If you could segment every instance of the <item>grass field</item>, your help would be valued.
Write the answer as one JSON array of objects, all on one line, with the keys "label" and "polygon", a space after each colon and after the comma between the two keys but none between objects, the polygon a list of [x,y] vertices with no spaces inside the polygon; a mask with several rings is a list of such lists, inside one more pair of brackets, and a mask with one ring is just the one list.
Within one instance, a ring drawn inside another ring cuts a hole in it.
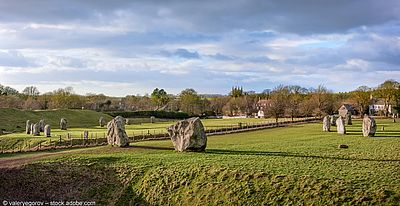
[{"label": "grass field", "polygon": [[[106,146],[87,149],[71,150],[67,152],[42,152],[31,154],[4,155],[0,160],[13,160],[12,158],[32,158],[36,156],[49,154],[49,156],[36,162],[15,168],[0,169],[0,200],[14,198],[37,199],[90,200],[95,201],[100,205],[278,205],[286,204],[305,205],[362,205],[400,205],[400,123],[392,123],[388,120],[377,120],[378,128],[385,125],[385,131],[378,130],[376,137],[362,137],[360,121],[355,120],[353,126],[348,127],[348,135],[340,135],[334,132],[322,132],[322,124],[310,124],[209,137],[206,153],[179,153],[174,151],[170,141],[156,141],[132,143],[129,148],[115,148]],[[338,149],[339,144],[349,144],[349,149]]]},{"label": "grass field", "polygon": [[[84,110],[65,110],[43,111],[24,111],[12,109],[0,109],[0,126],[9,129],[6,131],[15,131],[15,133],[0,136],[0,150],[23,149],[36,146],[40,143],[51,141],[57,141],[61,138],[66,141],[68,133],[73,138],[82,138],[83,132],[88,131],[93,138],[101,138],[105,137],[107,131],[106,127],[102,127],[98,126],[98,121],[101,116],[105,117],[108,122],[112,117],[102,113]],[[130,118],[129,121],[131,124],[126,126],[126,131],[129,136],[166,133],[166,128],[176,122],[176,120],[171,120],[155,119],[155,123],[150,123],[150,118]],[[207,119],[203,120],[204,126],[208,129],[227,128],[225,127],[237,126],[239,122],[244,124],[251,123],[259,123],[269,121],[271,122],[275,120],[269,119],[240,118],[242,119]],[[42,132],[40,136],[33,136],[25,133],[25,123],[28,118],[33,122],[37,122],[41,119],[45,119],[52,127],[51,134],[51,138],[44,137]],[[66,117],[69,123],[67,131],[59,129],[59,122],[62,117]]]}]

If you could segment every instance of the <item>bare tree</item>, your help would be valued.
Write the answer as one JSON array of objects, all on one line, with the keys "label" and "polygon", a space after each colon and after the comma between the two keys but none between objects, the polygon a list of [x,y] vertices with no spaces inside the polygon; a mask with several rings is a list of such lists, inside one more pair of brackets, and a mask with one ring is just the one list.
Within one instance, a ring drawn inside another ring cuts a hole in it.
[{"label": "bare tree", "polygon": [[388,116],[389,114],[389,105],[393,103],[393,99],[394,100],[399,89],[399,85],[400,85],[397,81],[393,80],[386,80],[385,82],[378,86],[377,90],[376,91],[378,95],[379,96],[384,99],[384,112],[385,116]]},{"label": "bare tree", "polygon": [[280,85],[273,90],[270,96],[269,103],[270,104],[266,106],[265,112],[270,116],[275,118],[276,122],[278,122],[278,118],[280,118],[284,116],[286,107],[287,107],[287,100],[289,95],[289,91],[287,87],[285,87],[282,85]]},{"label": "bare tree", "polygon": [[370,88],[366,86],[359,86],[355,91],[351,92],[351,98],[356,104],[356,106],[361,115],[363,115],[366,113],[371,102],[371,88]]}]

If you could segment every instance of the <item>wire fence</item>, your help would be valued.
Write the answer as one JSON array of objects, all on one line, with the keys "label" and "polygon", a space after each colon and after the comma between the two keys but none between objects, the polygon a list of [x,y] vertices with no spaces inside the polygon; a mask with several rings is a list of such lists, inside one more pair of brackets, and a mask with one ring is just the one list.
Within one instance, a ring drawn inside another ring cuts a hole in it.
[{"label": "wire fence", "polygon": [[[16,144],[8,148],[0,147],[1,153],[11,153],[26,152],[73,148],[92,147],[96,146],[107,145],[107,140],[106,133],[100,133],[96,132],[94,133],[84,132],[79,135],[70,133],[63,135],[58,135],[56,140],[53,136],[53,138],[40,140],[35,142],[25,141],[21,144]],[[264,122],[240,123],[220,126],[206,127],[205,130],[207,136],[220,135],[234,133],[251,131],[269,128],[282,127],[292,125],[301,124],[320,121],[321,119],[317,117],[307,117],[305,118],[298,118],[294,120],[288,119],[283,119],[277,122],[272,120]],[[147,132],[144,131],[127,133],[130,142],[149,141],[156,140],[162,140],[169,139],[169,134],[158,130],[147,130]]]}]

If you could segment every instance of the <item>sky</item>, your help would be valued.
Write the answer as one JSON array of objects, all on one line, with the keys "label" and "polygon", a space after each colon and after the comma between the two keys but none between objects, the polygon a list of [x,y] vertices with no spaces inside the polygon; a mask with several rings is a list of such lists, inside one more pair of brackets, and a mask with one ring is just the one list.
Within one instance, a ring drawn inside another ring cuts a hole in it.
[{"label": "sky", "polygon": [[388,79],[400,80],[400,1],[396,0],[304,0],[300,1],[280,0],[184,0],[111,0],[0,0],[0,84],[10,86],[21,91],[27,86],[36,86],[41,93],[71,86],[77,94],[98,93],[114,96],[121,96],[151,93],[154,88],[163,88],[169,93],[176,94],[186,88],[192,88],[200,93],[217,94],[227,94],[233,86],[241,86],[245,89],[259,92],[281,85],[298,85],[308,88],[323,85],[333,91],[351,91],[362,85],[374,87]]}]

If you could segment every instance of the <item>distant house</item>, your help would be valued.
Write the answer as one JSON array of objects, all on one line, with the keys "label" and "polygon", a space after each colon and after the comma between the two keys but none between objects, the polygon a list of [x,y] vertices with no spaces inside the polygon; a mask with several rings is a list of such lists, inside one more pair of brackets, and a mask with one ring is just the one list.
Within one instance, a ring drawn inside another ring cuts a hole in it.
[{"label": "distant house", "polygon": [[343,104],[338,110],[339,115],[343,117],[344,117],[348,114],[354,115],[356,113],[354,107],[350,104]]},{"label": "distant house", "polygon": [[[372,99],[372,102],[370,106],[369,104],[369,114],[372,115],[383,115],[385,112],[385,101],[382,99]],[[388,113],[391,114],[393,113],[392,105],[389,104],[388,107]]]},{"label": "distant house", "polygon": [[257,114],[257,116],[255,117],[260,118],[264,118],[265,116],[264,112],[268,106],[269,107],[271,105],[271,101],[269,100],[260,100],[256,103],[256,107],[258,111]]}]

